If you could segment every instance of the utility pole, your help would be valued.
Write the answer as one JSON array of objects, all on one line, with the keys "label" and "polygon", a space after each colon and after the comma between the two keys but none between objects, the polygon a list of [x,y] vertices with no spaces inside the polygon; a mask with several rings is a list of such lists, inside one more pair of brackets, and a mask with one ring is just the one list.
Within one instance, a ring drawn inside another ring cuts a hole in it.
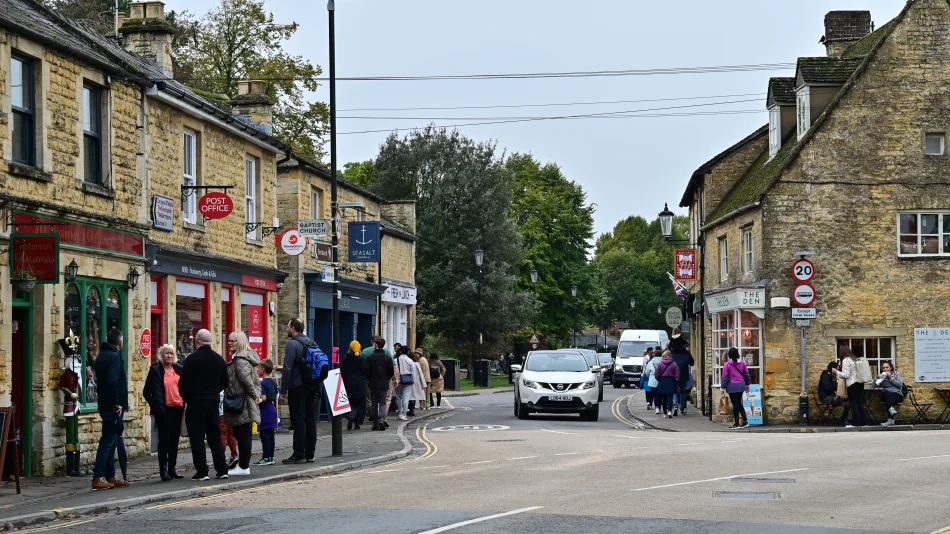
[{"label": "utility pole", "polygon": [[[330,140],[331,190],[332,238],[332,257],[334,278],[332,284],[332,340],[331,359],[333,368],[338,368],[339,356],[341,352],[339,348],[339,302],[340,296],[339,273],[339,240],[342,230],[338,225],[336,214],[338,209],[337,150],[336,127],[336,93],[335,84],[336,80],[335,63],[335,5],[334,0],[328,0],[327,6],[329,18],[329,74]],[[342,416],[333,416],[331,426],[331,447],[333,456],[343,456],[342,431]]]}]

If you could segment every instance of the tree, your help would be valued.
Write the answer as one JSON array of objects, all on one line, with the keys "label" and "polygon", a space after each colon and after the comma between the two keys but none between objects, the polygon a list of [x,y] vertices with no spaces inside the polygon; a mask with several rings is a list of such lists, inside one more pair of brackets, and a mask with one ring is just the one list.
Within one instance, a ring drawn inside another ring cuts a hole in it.
[{"label": "tree", "polygon": [[370,189],[375,186],[377,179],[377,174],[373,160],[368,160],[361,162],[354,162],[346,163],[340,174],[343,178],[353,184],[366,189]]},{"label": "tree", "polygon": [[[420,322],[428,334],[440,335],[462,353],[475,354],[480,325],[486,347],[499,347],[524,325],[530,313],[530,297],[519,288],[516,273],[523,260],[522,240],[510,215],[513,180],[492,143],[477,143],[455,131],[430,127],[399,139],[394,133],[383,144],[374,165],[378,176],[372,190],[385,198],[417,200],[417,264],[416,281],[419,291]],[[475,265],[475,252],[479,247],[484,251],[484,264],[480,274]]]},{"label": "tree", "polygon": [[[536,291],[538,309],[532,325],[545,335],[567,340],[574,325],[574,306],[578,309],[577,329],[581,330],[590,319],[601,292],[588,263],[588,250],[593,234],[593,206],[586,204],[586,195],[581,186],[567,179],[556,164],[548,163],[543,166],[529,154],[515,153],[506,161],[505,166],[513,174],[515,182],[512,215],[524,240],[525,259],[519,266],[519,282],[524,291]],[[530,269],[538,269],[538,281],[535,287],[531,282]],[[578,298],[572,297],[570,290],[571,285],[578,285]]]},{"label": "tree", "polygon": [[258,78],[268,82],[267,94],[276,100],[274,111],[274,134],[306,157],[319,161],[323,157],[323,137],[328,127],[328,108],[323,102],[306,102],[305,91],[315,92],[319,86],[316,79],[323,71],[303,57],[289,54],[283,48],[284,43],[292,37],[299,28],[298,23],[282,24],[275,22],[273,14],[265,9],[263,0],[221,0],[220,5],[196,21],[190,21],[195,31],[190,31],[176,45],[176,77],[194,88],[234,98],[237,94],[237,81]]},{"label": "tree", "polygon": [[[115,0],[43,0],[43,4],[67,18],[83,21],[102,35],[115,35]],[[128,12],[129,0],[119,0],[119,12]]]}]

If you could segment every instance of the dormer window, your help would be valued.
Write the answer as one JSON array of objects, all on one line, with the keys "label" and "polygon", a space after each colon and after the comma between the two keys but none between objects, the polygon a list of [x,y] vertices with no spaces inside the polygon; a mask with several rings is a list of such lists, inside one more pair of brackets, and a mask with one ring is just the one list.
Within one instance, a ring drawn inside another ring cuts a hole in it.
[{"label": "dormer window", "polygon": [[774,157],[777,154],[781,147],[781,110],[779,106],[774,106],[769,109],[769,149],[770,159]]},{"label": "dormer window", "polygon": [[800,88],[796,91],[797,99],[797,122],[798,124],[797,128],[798,138],[801,139],[809,129],[811,124],[810,109],[810,92],[809,87],[806,85]]}]

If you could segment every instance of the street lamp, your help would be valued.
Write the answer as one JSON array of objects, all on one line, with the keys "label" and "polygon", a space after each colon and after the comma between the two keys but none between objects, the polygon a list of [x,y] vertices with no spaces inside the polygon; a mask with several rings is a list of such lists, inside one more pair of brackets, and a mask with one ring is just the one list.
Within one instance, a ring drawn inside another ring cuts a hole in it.
[{"label": "street lamp", "polygon": [[635,309],[636,302],[636,298],[635,297],[631,297],[630,302],[631,309]]},{"label": "street lamp", "polygon": [[576,348],[576,339],[577,317],[577,307],[576,298],[578,289],[576,285],[571,285],[571,293],[573,298],[573,311],[574,319],[573,317],[572,336],[572,346]]},{"label": "street lamp", "polygon": [[538,279],[538,273],[537,269],[533,268],[530,272],[530,276],[532,284],[536,286]]},{"label": "street lamp", "polygon": [[668,207],[669,206],[665,202],[663,211],[658,214],[661,228],[661,232],[665,240],[674,245],[686,245],[690,244],[690,239],[672,239],[673,223],[673,219],[675,215]]},{"label": "street lamp", "polygon": [[[483,327],[482,310],[481,282],[482,276],[482,268],[484,260],[484,251],[479,247],[475,252],[475,262],[478,269],[478,278],[477,282],[478,294],[478,341],[477,354],[479,361],[481,358],[482,332]],[[475,370],[475,363],[473,359],[470,366],[470,373],[474,386]]]},{"label": "street lamp", "polygon": [[[601,300],[603,304],[605,313],[607,311],[607,307],[609,302],[609,296],[605,294],[606,295],[602,295]],[[604,334],[605,338],[605,342],[604,347],[607,348],[607,323],[605,323]],[[609,315],[608,320],[609,322]]]},{"label": "street lamp", "polygon": [[67,265],[66,269],[65,278],[67,282],[72,282],[77,278],[78,274],[79,266],[74,258],[72,261]]},{"label": "street lamp", "polygon": [[657,313],[661,315],[663,314],[663,307],[660,305],[658,305],[657,308]]},{"label": "street lamp", "polygon": [[[530,278],[533,286],[534,296],[537,305],[537,289],[536,287],[538,279],[538,272],[536,268],[532,268],[530,272]],[[537,314],[535,314],[533,329],[533,333],[536,334],[537,332]]]}]

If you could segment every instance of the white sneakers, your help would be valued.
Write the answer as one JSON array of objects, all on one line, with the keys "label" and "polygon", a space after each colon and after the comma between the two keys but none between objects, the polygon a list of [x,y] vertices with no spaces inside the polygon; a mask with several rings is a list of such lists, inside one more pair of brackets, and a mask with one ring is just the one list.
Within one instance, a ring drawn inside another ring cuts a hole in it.
[{"label": "white sneakers", "polygon": [[228,475],[231,476],[250,476],[250,468],[242,469],[240,467],[236,467],[236,468],[229,470]]},{"label": "white sneakers", "polygon": [[398,419],[404,421],[408,420],[408,417],[404,414],[399,414],[398,417]]}]

